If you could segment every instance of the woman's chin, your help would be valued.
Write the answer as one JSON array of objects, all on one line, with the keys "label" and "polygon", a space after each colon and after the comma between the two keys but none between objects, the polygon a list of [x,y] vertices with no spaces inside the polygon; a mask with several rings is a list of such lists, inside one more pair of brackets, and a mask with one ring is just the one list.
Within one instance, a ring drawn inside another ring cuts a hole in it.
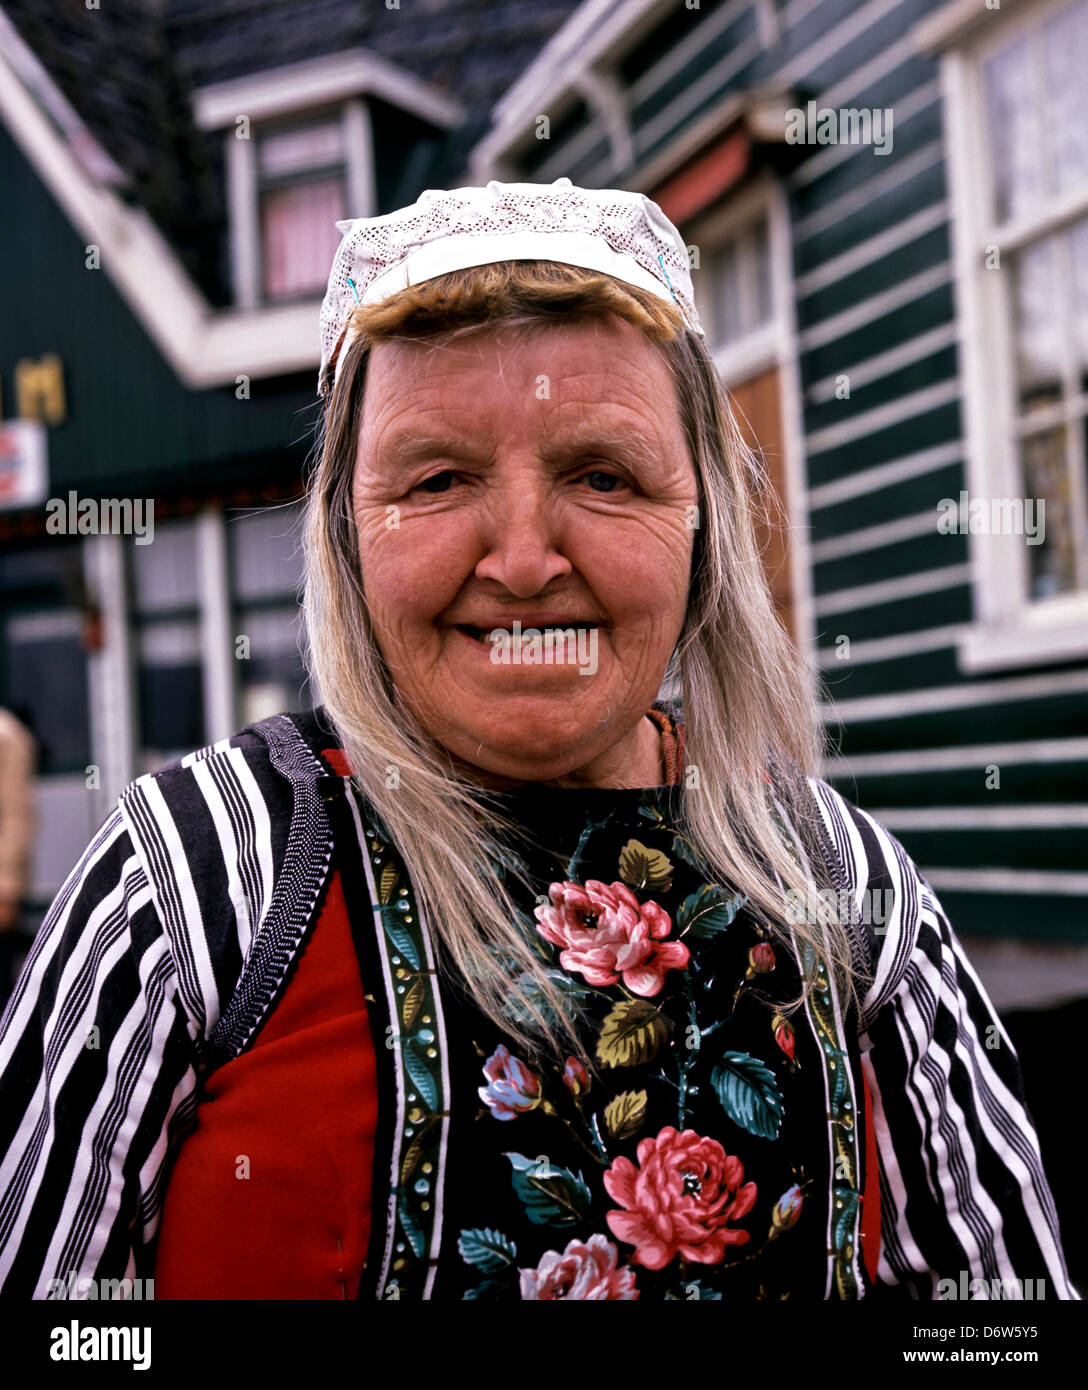
[{"label": "woman's chin", "polygon": [[511,700],[489,716],[462,727],[455,739],[447,732],[443,740],[463,764],[495,777],[517,781],[545,781],[563,777],[605,752],[614,743],[615,733],[605,732],[608,707],[573,720],[569,702],[548,702],[536,697],[527,701]]}]

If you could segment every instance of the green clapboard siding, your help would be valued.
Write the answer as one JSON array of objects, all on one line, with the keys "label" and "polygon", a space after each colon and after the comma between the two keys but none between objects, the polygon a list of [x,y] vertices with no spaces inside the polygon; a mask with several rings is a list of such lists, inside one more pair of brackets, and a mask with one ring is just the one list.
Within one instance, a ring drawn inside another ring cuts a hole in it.
[{"label": "green clapboard siding", "polygon": [[[254,382],[250,401],[236,400],[233,387],[193,393],[182,386],[114,287],[106,269],[86,269],[84,244],[4,129],[0,125],[0,181],[11,207],[19,208],[18,227],[32,229],[34,235],[5,233],[12,246],[0,259],[0,370],[6,415],[14,410],[14,369],[17,359],[58,352],[64,365],[68,419],[49,431],[49,486],[53,495],[74,488],[87,494],[121,495],[135,487],[204,490],[223,484],[226,475],[255,474],[271,466],[282,470],[288,457],[297,469],[306,449],[300,441],[306,421],[312,420],[317,376],[273,385]],[[102,267],[109,265],[111,246],[101,246]]]}]

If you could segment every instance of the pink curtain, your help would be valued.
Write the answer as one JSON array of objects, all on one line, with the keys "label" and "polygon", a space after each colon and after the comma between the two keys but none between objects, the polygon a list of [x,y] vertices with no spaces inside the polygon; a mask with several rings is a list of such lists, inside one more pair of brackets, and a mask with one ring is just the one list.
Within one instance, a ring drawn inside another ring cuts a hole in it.
[{"label": "pink curtain", "polygon": [[325,290],[333,258],[341,238],[333,224],[346,216],[343,179],[337,177],[269,191],[262,197],[262,214],[264,261],[264,291],[269,300]]}]

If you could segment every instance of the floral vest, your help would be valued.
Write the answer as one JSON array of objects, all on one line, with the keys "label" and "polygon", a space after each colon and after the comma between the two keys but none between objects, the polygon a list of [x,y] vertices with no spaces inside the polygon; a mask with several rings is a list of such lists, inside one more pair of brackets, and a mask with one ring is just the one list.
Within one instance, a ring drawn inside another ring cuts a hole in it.
[{"label": "floral vest", "polygon": [[[536,894],[507,874],[523,931],[561,995],[582,1009],[581,1039],[597,1070],[592,1076],[576,1058],[534,1063],[436,968],[435,941],[420,913],[406,869],[344,780],[344,797],[330,799],[341,872],[378,1063],[378,1112],[371,1221],[360,1299],[853,1299],[871,1291],[879,1238],[879,1201],[870,1109],[852,1018],[845,1018],[826,964],[813,959],[820,985],[788,1020],[775,1007],[801,990],[797,954],[759,929],[730,886],[708,881],[679,826],[680,789],[521,789],[503,795],[506,807],[530,834],[515,847]],[[511,974],[508,1011],[516,1019],[531,996],[525,981]],[[349,852],[363,838],[365,855]]]}]

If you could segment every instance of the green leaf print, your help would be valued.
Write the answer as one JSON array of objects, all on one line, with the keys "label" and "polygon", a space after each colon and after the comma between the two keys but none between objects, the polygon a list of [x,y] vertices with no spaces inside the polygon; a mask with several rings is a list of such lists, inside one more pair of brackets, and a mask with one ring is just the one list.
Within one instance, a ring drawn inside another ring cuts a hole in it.
[{"label": "green leaf print", "polygon": [[513,1167],[512,1180],[515,1192],[524,1205],[529,1219],[533,1224],[564,1227],[577,1225],[586,1217],[592,1197],[581,1175],[576,1176],[568,1170],[541,1160],[514,1153],[506,1153]]},{"label": "green leaf print", "polygon": [[745,899],[744,894],[730,895],[718,886],[705,885],[695,893],[688,896],[678,909],[676,921],[678,937],[688,936],[697,940],[705,940],[726,929],[734,920]]},{"label": "green leaf print", "polygon": [[515,1244],[500,1232],[485,1228],[476,1228],[462,1231],[458,1239],[458,1249],[464,1261],[486,1274],[494,1273],[512,1264],[517,1254]]},{"label": "green leaf print", "polygon": [[773,1139],[777,1137],[783,1114],[782,1098],[773,1074],[763,1063],[749,1054],[740,1052],[726,1052],[711,1072],[711,1082],[726,1113],[738,1126],[759,1137]]}]

